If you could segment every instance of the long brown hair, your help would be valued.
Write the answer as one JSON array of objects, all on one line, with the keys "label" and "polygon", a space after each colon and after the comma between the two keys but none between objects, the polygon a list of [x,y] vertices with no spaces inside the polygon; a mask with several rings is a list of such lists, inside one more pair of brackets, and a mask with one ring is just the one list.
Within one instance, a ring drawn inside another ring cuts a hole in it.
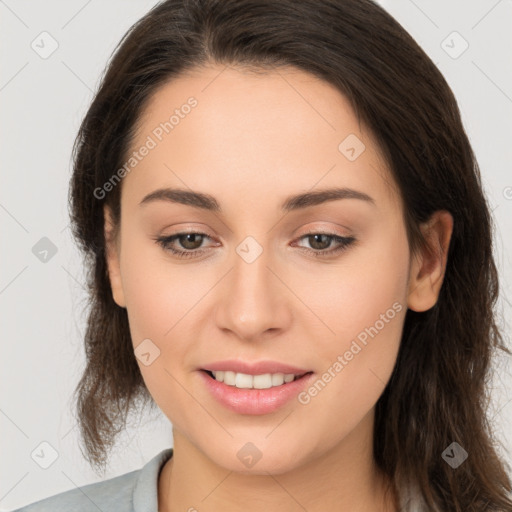
[{"label": "long brown hair", "polygon": [[[486,411],[489,397],[487,385],[492,357],[498,348],[507,352],[493,309],[498,296],[498,276],[493,256],[492,219],[483,191],[478,165],[464,129],[455,97],[437,67],[398,22],[371,0],[167,0],[155,6],[129,30],[118,45],[78,133],[73,150],[74,166],[69,195],[73,234],[86,258],[90,296],[85,344],[86,367],[75,392],[77,418],[88,461],[97,468],[104,467],[115,437],[125,427],[128,413],[139,404],[155,405],[145,386],[133,352],[126,310],[113,301],[106,265],[103,206],[109,205],[119,228],[121,183],[100,199],[96,193],[125,162],[142,109],[157,88],[187,70],[209,63],[265,70],[292,65],[332,84],[348,98],[357,115],[375,136],[385,156],[403,198],[408,241],[412,252],[426,247],[419,227],[435,210],[448,210],[455,219],[443,284],[436,305],[423,313],[407,310],[400,349],[393,374],[376,406],[374,452],[377,464],[395,484],[406,476],[417,487],[431,511],[512,510],[511,482],[498,455]],[[470,455],[456,470],[440,455],[454,441]]]}]

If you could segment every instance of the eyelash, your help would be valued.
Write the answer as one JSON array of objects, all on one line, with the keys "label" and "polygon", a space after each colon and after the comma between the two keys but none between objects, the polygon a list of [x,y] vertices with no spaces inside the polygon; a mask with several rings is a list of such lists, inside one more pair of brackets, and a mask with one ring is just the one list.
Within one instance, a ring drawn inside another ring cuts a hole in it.
[{"label": "eyelash", "polygon": [[[357,240],[353,237],[342,237],[333,233],[323,232],[311,232],[301,236],[298,240],[316,235],[323,235],[328,237],[339,244],[338,248],[326,250],[317,250],[301,247],[302,250],[316,257],[328,257],[343,251]],[[199,235],[208,238],[212,238],[204,233],[191,231],[192,232],[182,232],[172,235],[164,237],[158,237],[154,239],[163,249],[170,252],[180,258],[188,258],[198,256],[205,252],[205,249],[185,250],[180,250],[173,248],[170,244],[177,239],[183,236],[190,235]]]}]

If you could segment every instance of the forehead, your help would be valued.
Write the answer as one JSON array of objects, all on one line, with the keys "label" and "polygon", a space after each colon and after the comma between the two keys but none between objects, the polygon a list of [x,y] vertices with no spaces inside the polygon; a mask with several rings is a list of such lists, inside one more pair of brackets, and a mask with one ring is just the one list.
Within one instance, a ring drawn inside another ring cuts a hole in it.
[{"label": "forehead", "polygon": [[[382,206],[400,206],[399,194],[378,146],[368,130],[360,123],[347,99],[334,86],[304,71],[291,67],[259,72],[225,66],[209,66],[192,70],[160,86],[149,99],[139,119],[131,150],[139,153],[137,160],[124,179],[123,196],[132,203],[158,187],[174,186],[207,192],[228,200],[228,191],[238,191],[238,196],[250,201],[259,193],[258,201],[281,198],[289,195],[292,189],[296,192],[333,186],[345,186],[371,193]],[[142,152],[144,145],[150,149]]]}]

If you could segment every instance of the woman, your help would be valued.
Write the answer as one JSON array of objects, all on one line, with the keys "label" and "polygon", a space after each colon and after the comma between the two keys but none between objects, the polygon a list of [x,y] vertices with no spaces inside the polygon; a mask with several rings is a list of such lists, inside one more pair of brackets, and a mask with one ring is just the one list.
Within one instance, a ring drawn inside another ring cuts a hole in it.
[{"label": "woman", "polygon": [[101,468],[131,407],[140,402],[158,406],[173,424],[173,447],[163,451],[140,470],[42,500],[21,510],[243,510],[459,511],[512,510],[511,483],[487,426],[485,382],[494,350],[505,348],[492,311],[498,292],[489,207],[482,191],[478,166],[463,127],[455,98],[435,65],[397,22],[371,0],[238,0],[168,0],[158,5],[134,25],[118,47],[77,136],[70,199],[74,236],[89,259],[91,304],[85,339],[87,367],[76,391],[78,418],[88,461]]}]

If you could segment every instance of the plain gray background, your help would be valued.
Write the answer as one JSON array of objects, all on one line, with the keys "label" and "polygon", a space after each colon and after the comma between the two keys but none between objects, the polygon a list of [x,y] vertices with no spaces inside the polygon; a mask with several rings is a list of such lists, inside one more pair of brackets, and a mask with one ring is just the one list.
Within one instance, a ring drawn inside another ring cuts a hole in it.
[{"label": "plain gray background", "polygon": [[[81,341],[84,330],[85,289],[82,262],[69,233],[67,198],[72,143],[110,54],[126,30],[157,2],[153,0],[87,0],[32,2],[21,0],[0,0],[1,54],[0,96],[2,121],[0,125],[1,157],[0,221],[2,237],[2,259],[0,281],[0,303],[2,334],[0,417],[1,438],[0,511],[6,511],[69,489],[137,469],[162,449],[172,445],[170,424],[162,413],[129,429],[120,437],[106,475],[102,479],[83,462],[71,409],[71,394],[79,378],[84,360]],[[408,30],[439,67],[457,96],[465,126],[481,167],[484,186],[492,208],[496,226],[496,256],[501,278],[501,298],[498,308],[509,347],[511,326],[512,182],[512,30],[512,0],[435,1],[419,0],[384,0],[380,3]],[[496,362],[492,387],[492,422],[504,447],[502,452],[509,464],[512,460],[512,383],[510,359],[502,356]],[[41,443],[51,444],[58,458],[45,470],[30,455],[41,450]],[[50,248],[46,263],[36,257],[34,246]],[[40,54],[51,50],[53,45],[59,45],[50,56]]]}]

